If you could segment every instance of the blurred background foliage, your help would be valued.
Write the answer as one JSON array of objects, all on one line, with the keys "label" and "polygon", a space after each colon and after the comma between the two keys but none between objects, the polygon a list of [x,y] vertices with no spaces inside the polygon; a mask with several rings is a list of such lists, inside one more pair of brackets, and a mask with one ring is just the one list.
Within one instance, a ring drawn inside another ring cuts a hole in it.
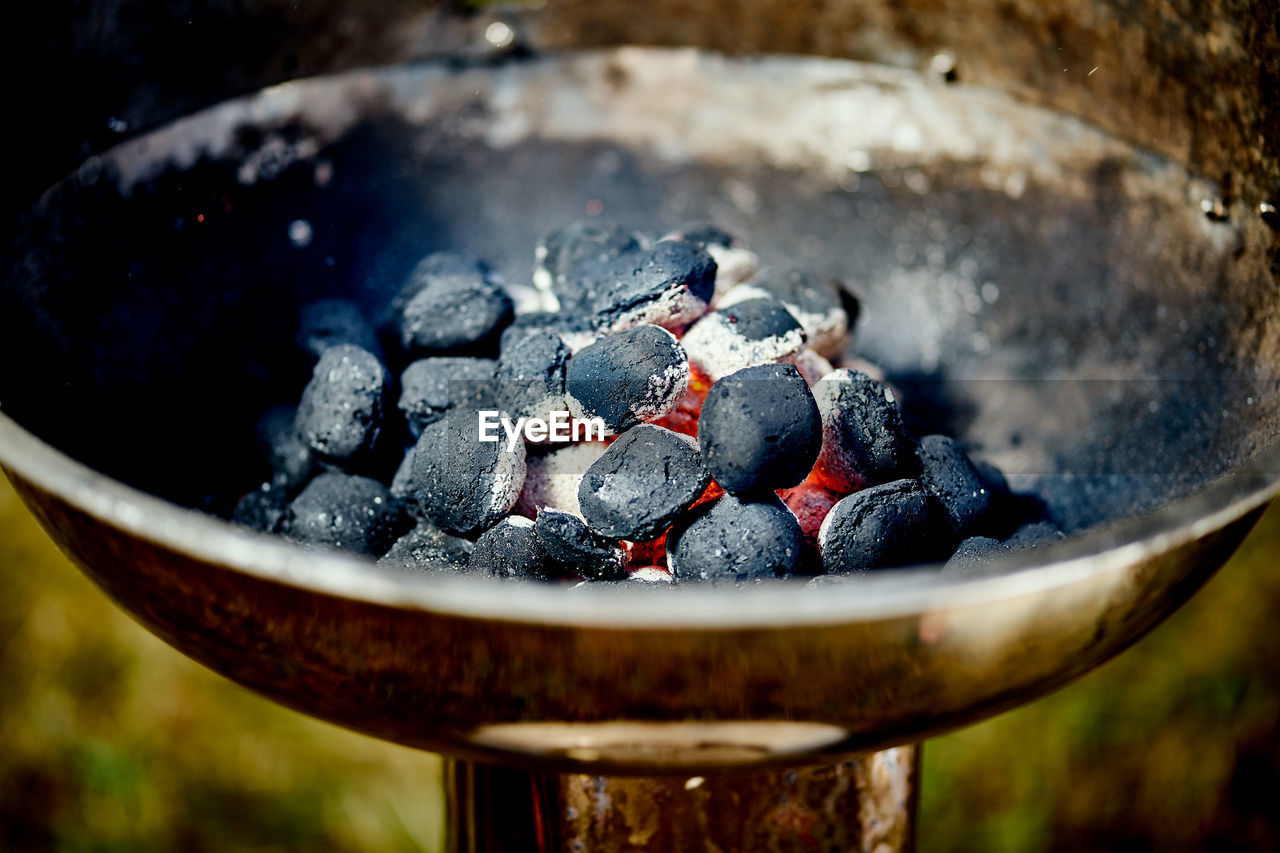
[{"label": "blurred background foliage", "polygon": [[[119,611],[62,557],[21,505],[7,482],[0,480],[0,851],[437,851],[441,844],[442,796],[439,759],[344,731],[274,705],[220,678],[168,648]],[[1269,512],[1236,558],[1188,605],[1131,650],[1063,691],[983,724],[930,742],[925,750],[921,851],[1280,849],[1280,555],[1280,510]]]}]

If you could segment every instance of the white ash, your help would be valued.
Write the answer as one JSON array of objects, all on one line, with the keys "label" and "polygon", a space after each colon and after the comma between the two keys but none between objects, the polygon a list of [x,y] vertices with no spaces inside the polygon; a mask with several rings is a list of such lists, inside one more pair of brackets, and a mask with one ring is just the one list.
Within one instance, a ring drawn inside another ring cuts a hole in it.
[{"label": "white ash", "polygon": [[604,453],[606,446],[603,442],[590,441],[577,443],[540,455],[528,455],[524,485],[516,504],[515,510],[524,516],[535,516],[539,508],[548,507],[568,512],[582,518],[578,497],[579,485],[587,469]]},{"label": "white ash", "polygon": [[720,298],[736,287],[751,279],[759,271],[759,257],[749,249],[736,246],[727,247],[709,243],[705,248],[717,265],[715,288],[712,304],[718,307]]},{"label": "white ash", "polygon": [[678,330],[700,317],[708,308],[708,304],[684,287],[668,290],[655,299],[641,304],[615,315],[606,327],[606,332],[615,333],[646,324],[652,324],[668,330]]},{"label": "white ash", "polygon": [[675,581],[671,573],[659,567],[654,566],[652,567],[642,567],[631,572],[627,578],[628,582],[670,584]]},{"label": "white ash", "polygon": [[758,340],[745,340],[723,314],[711,313],[692,325],[681,340],[693,367],[713,382],[744,368],[786,360],[800,352],[805,346],[804,333],[798,328],[781,335],[771,336]]},{"label": "white ash", "polygon": [[841,369],[863,373],[885,386],[895,395],[895,399],[900,405],[903,398],[900,390],[888,380],[886,371],[881,365],[858,356],[849,356],[836,359],[833,363],[836,369]]},{"label": "white ash", "polygon": [[498,464],[494,467],[489,495],[489,505],[495,514],[507,513],[515,506],[523,489],[523,484],[527,476],[527,457],[524,444],[517,441],[514,451],[498,454]]},{"label": "white ash", "polygon": [[[548,294],[535,287],[520,283],[504,283],[503,287],[514,304],[514,311],[517,316],[549,310],[558,310],[558,300],[555,308],[549,309],[545,304]],[[554,301],[554,295],[550,296]]]},{"label": "white ash", "polygon": [[716,309],[722,309],[748,300],[764,298],[769,299],[777,298],[766,289],[751,283],[743,283],[732,288],[718,298],[716,302]]},{"label": "white ash", "polygon": [[645,422],[654,421],[674,411],[687,392],[691,378],[691,373],[688,362],[668,366],[659,374],[651,374],[648,380],[650,392],[644,399],[631,408],[638,420]]},{"label": "white ash", "polygon": [[735,287],[718,299],[714,307],[721,309],[752,299],[769,298],[781,301],[803,328],[810,348],[824,357],[833,358],[841,354],[849,342],[848,315],[842,306],[834,305],[824,312],[806,310],[794,300],[788,300],[757,284],[749,282]]},{"label": "white ash", "polygon": [[588,330],[577,330],[567,329],[559,332],[561,338],[569,349],[571,353],[575,353],[599,340],[600,334],[596,332]]}]

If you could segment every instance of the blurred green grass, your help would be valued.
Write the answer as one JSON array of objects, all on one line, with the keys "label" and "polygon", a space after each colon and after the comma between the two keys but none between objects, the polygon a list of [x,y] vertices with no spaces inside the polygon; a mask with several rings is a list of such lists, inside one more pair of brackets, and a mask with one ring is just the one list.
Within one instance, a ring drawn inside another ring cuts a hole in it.
[{"label": "blurred green grass", "polygon": [[442,785],[439,759],[339,729],[284,709],[225,680],[175,652],[123,614],[61,555],[21,504],[8,482],[0,477],[0,851],[366,851],[438,851],[442,842]]},{"label": "blurred green grass", "polygon": [[[435,851],[441,849],[443,807],[439,759],[354,734],[285,710],[218,677],[165,646],[119,611],[59,554],[5,482],[0,479],[0,851]],[[1280,631],[1280,510],[1270,511],[1234,560],[1185,607],[1130,651],[1075,684],[1039,702],[927,744],[920,826],[922,851],[1280,849]]]},{"label": "blurred green grass", "polygon": [[924,851],[1063,850],[1280,850],[1280,630],[1280,505],[1270,509],[1231,561],[1185,606],[1135,646],[1076,683],[1037,702],[968,729],[930,742],[925,751],[921,820]]}]

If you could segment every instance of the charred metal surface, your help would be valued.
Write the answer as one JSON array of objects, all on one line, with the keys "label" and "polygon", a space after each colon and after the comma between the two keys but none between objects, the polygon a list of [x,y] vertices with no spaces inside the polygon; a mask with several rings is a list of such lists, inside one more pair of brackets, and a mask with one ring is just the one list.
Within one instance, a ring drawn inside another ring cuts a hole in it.
[{"label": "charred metal surface", "polygon": [[638,3],[597,3],[587,0],[548,3],[542,13],[528,16],[534,43],[560,49],[588,44],[642,43],[703,46],[743,55],[758,52],[817,54],[924,68],[939,51],[954,56],[954,79],[999,87],[1029,100],[1071,113],[1224,183],[1255,205],[1280,187],[1280,109],[1273,93],[1280,90],[1280,9],[1268,2],[1161,0],[1146,2],[1050,0],[918,0],[914,2],[825,3],[776,0],[746,4],[727,1],[691,4],[673,0]]},{"label": "charred metal surface", "polygon": [[741,55],[757,52],[814,54],[925,68],[939,52],[954,56],[953,79],[995,86],[1032,101],[1069,112],[1223,183],[1229,196],[1254,206],[1280,193],[1280,109],[1272,93],[1280,89],[1280,9],[1266,0],[1153,0],[1149,2],[1048,0],[914,0],[910,2],[726,2],[552,0],[531,6],[421,0],[348,3],[337,0],[299,4],[277,0],[224,0],[210,3],[100,0],[71,8],[65,3],[25,4],[5,29],[2,71],[7,79],[38,82],[14,87],[13,116],[41,114],[44,120],[13,139],[25,168],[11,200],[20,205],[82,159],[110,142],[219,100],[293,77],[442,56],[483,58],[485,25],[500,15],[517,26],[518,45],[535,52],[632,43],[705,47]]}]

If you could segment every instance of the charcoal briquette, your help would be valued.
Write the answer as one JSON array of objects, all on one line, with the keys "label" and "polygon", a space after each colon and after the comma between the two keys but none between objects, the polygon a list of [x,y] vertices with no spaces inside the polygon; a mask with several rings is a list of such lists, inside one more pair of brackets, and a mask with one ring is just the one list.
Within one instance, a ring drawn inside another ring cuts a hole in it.
[{"label": "charcoal briquette", "polygon": [[502,519],[488,529],[477,539],[469,557],[468,571],[503,579],[527,578],[534,579],[545,579],[555,575],[556,569],[536,535],[534,521],[520,516],[511,516]]},{"label": "charcoal briquette", "polygon": [[421,359],[413,362],[403,372],[400,383],[401,391],[398,404],[412,436],[417,437],[425,426],[441,419],[453,406],[478,409],[496,405],[498,396],[495,382],[497,363],[489,359],[445,356]]},{"label": "charcoal briquette", "polygon": [[839,282],[829,278],[798,271],[768,272],[727,293],[717,305],[721,308],[750,299],[766,296],[778,300],[787,307],[804,328],[810,346],[821,355],[832,358],[840,355],[848,344],[848,335],[857,319],[859,310],[858,300]]},{"label": "charcoal briquette", "polygon": [[693,368],[713,382],[744,368],[777,362],[794,357],[805,348],[806,336],[800,324],[782,303],[769,297],[743,301],[707,314],[693,324],[681,340]]},{"label": "charcoal briquette", "polygon": [[569,224],[543,238],[535,248],[534,286],[551,298],[547,301],[548,309],[572,314],[590,310],[599,294],[605,268],[618,257],[639,252],[642,248],[640,240],[633,234],[615,223],[597,220],[584,220]]},{"label": "charcoal briquette", "polygon": [[500,333],[514,319],[514,305],[502,284],[478,264],[468,264],[465,259],[454,259],[444,263],[432,255],[416,266],[393,303],[392,322],[404,350],[411,358],[447,353],[453,350],[468,351],[496,346]]},{"label": "charcoal briquette", "polygon": [[835,504],[820,527],[818,540],[823,570],[831,574],[847,574],[915,563],[933,558],[947,533],[938,531],[927,496],[916,480],[904,479],[867,488],[851,494]]},{"label": "charcoal briquette", "polygon": [[521,491],[526,471],[525,444],[519,441],[509,452],[504,441],[480,442],[476,412],[454,408],[445,418],[425,426],[413,450],[410,474],[396,486],[414,506],[415,513],[426,518],[447,532],[462,535],[474,534],[491,526],[513,507]]},{"label": "charcoal briquette", "polygon": [[279,404],[268,409],[257,424],[255,431],[259,446],[270,468],[272,484],[282,487],[291,495],[303,486],[316,472],[316,462],[310,445],[301,439],[296,429],[297,405]]},{"label": "charcoal briquette", "polygon": [[687,389],[690,375],[688,359],[682,346],[670,332],[655,325],[642,325],[622,332],[606,336],[575,354],[569,361],[566,373],[566,397],[570,412],[577,418],[601,417],[609,434],[616,434],[640,422],[654,420],[674,410]]},{"label": "charcoal briquette", "polygon": [[813,395],[798,370],[791,364],[770,364],[743,369],[716,382],[707,393],[699,421],[699,442],[705,463],[718,484],[727,491],[736,494],[788,488],[804,480],[818,455],[822,439],[821,419]]},{"label": "charcoal briquette", "polygon": [[703,249],[715,262],[717,267],[712,304],[735,286],[751,279],[759,270],[759,257],[741,241],[728,232],[715,226],[703,225],[675,232],[663,238],[681,240]]},{"label": "charcoal briquette", "polygon": [[565,378],[570,350],[558,333],[550,330],[530,332],[510,347],[503,350],[497,362],[496,377],[504,410],[513,418],[527,417],[547,419],[551,412],[566,411]]},{"label": "charcoal briquette", "polygon": [[916,456],[919,462],[919,480],[924,491],[942,511],[942,516],[952,531],[959,536],[973,530],[979,525],[990,506],[990,494],[979,472],[968,456],[953,439],[940,435],[926,435],[918,441]]},{"label": "charcoal briquette", "polygon": [[1012,550],[998,540],[987,537],[976,536],[963,540],[943,567],[943,573],[949,576],[979,576],[990,572],[992,562],[1011,554]]},{"label": "charcoal briquette", "polygon": [[500,352],[505,352],[516,346],[528,336],[550,331],[559,335],[571,352],[575,352],[596,341],[600,336],[587,317],[563,313],[545,312],[535,312],[515,317],[515,321],[502,332],[500,339]]},{"label": "charcoal briquette", "polygon": [[270,483],[265,483],[246,494],[236,503],[231,520],[236,524],[263,532],[277,532],[288,508],[288,495],[283,487]]},{"label": "charcoal briquette", "polygon": [[693,321],[706,310],[714,292],[716,264],[709,254],[690,244],[679,241],[661,241],[648,250],[620,256],[602,272],[602,283],[594,300],[593,311],[597,327],[615,332],[643,324],[654,324],[670,329],[678,329]]},{"label": "charcoal briquette", "polygon": [[335,298],[314,301],[304,305],[300,311],[298,327],[295,338],[299,346],[306,352],[318,358],[328,349],[339,344],[348,344],[360,347],[380,357],[382,353],[374,329],[359,306],[353,301]]},{"label": "charcoal briquette", "polygon": [[618,580],[626,577],[627,554],[617,541],[595,535],[577,515],[551,508],[544,508],[538,513],[535,528],[538,538],[550,558],[557,563],[565,575],[579,575],[589,580]]},{"label": "charcoal briquette", "polygon": [[1026,524],[1020,527],[1009,537],[1005,540],[1005,544],[1015,551],[1041,548],[1055,543],[1064,539],[1064,535],[1060,529],[1050,521],[1039,521]]},{"label": "charcoal briquette", "polygon": [[645,424],[631,429],[611,444],[600,458],[590,466],[580,484],[578,497],[583,518],[592,531],[607,538],[645,541],[658,537],[679,513],[698,499],[710,481],[710,475],[703,463],[697,446],[690,438],[655,425]]},{"label": "charcoal briquette", "polygon": [[326,472],[315,477],[290,504],[281,524],[282,530],[291,537],[312,544],[375,556],[379,556],[402,531],[403,519],[385,486],[373,479],[360,476]]},{"label": "charcoal briquette", "polygon": [[990,495],[993,506],[1006,502],[1012,494],[1008,481],[1003,472],[992,462],[982,459],[972,459],[973,463]]},{"label": "charcoal briquette", "polygon": [[828,486],[838,491],[847,492],[864,485],[884,483],[911,472],[910,449],[906,440],[897,401],[892,390],[862,372],[840,368],[820,380],[812,389],[822,418],[823,438],[818,463],[820,475]]},{"label": "charcoal briquette", "polygon": [[701,505],[677,520],[667,537],[668,562],[673,576],[679,582],[689,581],[738,582],[790,576],[801,566],[804,551],[803,534],[795,517],[776,496],[766,493],[746,499],[727,494]]},{"label": "charcoal briquette", "polygon": [[379,561],[380,565],[407,571],[422,572],[461,571],[467,567],[473,544],[470,540],[444,532],[429,522],[420,521],[413,529],[399,538]]},{"label": "charcoal briquette", "polygon": [[304,390],[298,408],[295,426],[297,434],[321,460],[338,465],[348,464],[374,447],[383,421],[388,378],[385,368],[371,352],[349,344],[339,344],[325,350],[314,368],[312,378]]}]

